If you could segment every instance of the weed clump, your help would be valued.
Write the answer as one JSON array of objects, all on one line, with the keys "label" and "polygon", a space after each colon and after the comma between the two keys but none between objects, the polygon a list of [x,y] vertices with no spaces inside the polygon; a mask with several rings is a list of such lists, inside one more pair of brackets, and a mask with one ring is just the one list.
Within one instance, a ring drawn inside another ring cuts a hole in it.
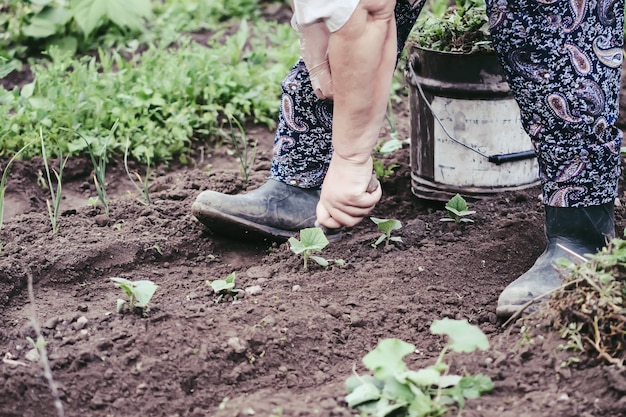
[{"label": "weed clump", "polygon": [[626,308],[624,302],[626,294],[626,240],[615,238],[598,253],[590,256],[588,261],[575,264],[566,260],[559,262],[564,284],[553,295],[546,310],[551,319],[553,328],[560,329],[561,335],[569,341],[570,346],[582,346],[583,350],[593,357],[598,357],[609,363],[623,365],[626,355]]}]

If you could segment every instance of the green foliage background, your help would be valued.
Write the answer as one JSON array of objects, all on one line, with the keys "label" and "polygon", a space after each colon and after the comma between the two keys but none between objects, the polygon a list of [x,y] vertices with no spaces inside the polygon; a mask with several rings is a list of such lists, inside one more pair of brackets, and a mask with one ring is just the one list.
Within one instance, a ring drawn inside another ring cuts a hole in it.
[{"label": "green foliage background", "polygon": [[[183,162],[193,140],[216,142],[224,135],[228,115],[244,122],[262,123],[273,128],[279,102],[280,82],[299,55],[297,38],[287,23],[272,22],[261,19],[262,4],[257,0],[222,0],[209,2],[201,0],[168,0],[164,1],[134,0],[42,0],[20,1],[10,0],[0,4],[0,30],[4,30],[0,40],[0,76],[6,76],[26,62],[30,65],[34,78],[33,82],[10,91],[0,87],[0,156],[10,156],[37,137],[41,127],[53,155],[57,152],[73,155],[87,154],[87,145],[78,134],[85,137],[93,150],[102,151],[114,124],[119,123],[106,152],[121,155],[129,139],[131,156],[142,161],[164,161],[179,157]],[[195,30],[210,34],[206,45],[197,44],[192,37]],[[38,152],[37,147],[29,147],[25,153],[26,158]]]}]

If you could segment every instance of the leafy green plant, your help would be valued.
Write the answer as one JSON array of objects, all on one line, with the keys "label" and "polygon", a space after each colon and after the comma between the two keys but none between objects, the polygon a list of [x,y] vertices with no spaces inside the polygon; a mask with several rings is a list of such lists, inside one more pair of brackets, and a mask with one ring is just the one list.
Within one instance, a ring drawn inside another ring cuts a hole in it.
[{"label": "leafy green plant", "polygon": [[386,156],[395,152],[399,150],[406,144],[410,144],[410,138],[404,139],[405,140],[400,139],[399,134],[397,127],[395,118],[394,111],[391,99],[388,102],[387,110],[385,114],[385,118],[389,125],[390,133],[390,139],[382,143],[376,147],[376,151],[382,155],[382,156]]},{"label": "leafy green plant", "polygon": [[[240,166],[241,177],[244,183],[248,182],[250,170],[256,156],[256,142],[251,150],[243,127],[237,118],[231,115],[227,115],[228,122],[230,129],[229,137]],[[233,123],[236,125],[239,135],[236,134],[233,129]]]},{"label": "leafy green plant", "polygon": [[383,232],[378,238],[372,245],[375,249],[379,245],[384,241],[387,247],[391,242],[402,242],[401,237],[397,236],[391,236],[393,231],[401,229],[402,223],[395,219],[384,219],[373,217],[369,217],[378,227],[379,231]]},{"label": "leafy green plant", "polygon": [[455,0],[454,5],[448,7],[450,2],[446,0],[428,0],[423,12],[410,35],[409,39],[417,42],[421,47],[441,51],[470,53],[482,50],[489,51],[493,50],[484,0]]},{"label": "leafy green plant", "polygon": [[127,141],[127,145],[124,154],[124,167],[127,174],[131,182],[135,188],[143,198],[143,200],[137,199],[141,204],[148,205],[152,204],[149,190],[150,164],[150,159],[147,155],[148,160],[147,160],[145,176],[143,178],[139,173],[135,172],[131,173],[129,168],[128,161],[128,150],[130,145],[130,141]]},{"label": "leafy green plant", "polygon": [[238,296],[243,290],[235,288],[235,283],[236,273],[232,272],[224,279],[217,279],[213,281],[206,281],[206,284],[212,288],[214,293],[218,295],[216,302],[220,302],[226,297],[230,297],[233,299],[237,299]]},{"label": "leafy green plant", "polygon": [[459,194],[455,194],[446,204],[445,208],[447,212],[448,217],[440,219],[441,221],[448,222],[455,222],[456,224],[465,223],[472,223],[475,221],[467,217],[468,216],[476,213],[476,211],[468,210],[467,201]]},{"label": "leafy green plant", "polygon": [[[385,117],[389,125],[390,133],[390,139],[381,143],[376,146],[375,151],[378,154],[383,157],[387,156],[401,149],[406,144],[411,143],[409,138],[402,140],[399,138],[399,134],[396,125],[393,107],[392,104],[392,98],[388,102],[388,108]],[[386,165],[384,160],[376,157],[373,157],[373,169],[376,176],[380,180],[389,178],[398,166],[397,164],[392,164]]]},{"label": "leafy green plant", "polygon": [[86,137],[77,132],[86,144],[87,148],[94,170],[94,184],[99,200],[103,206],[107,217],[109,214],[109,203],[106,190],[106,174],[107,152],[107,148],[111,140],[118,125],[116,121],[110,130],[107,139],[104,143],[101,150],[96,155],[96,152],[92,150],[91,144]]},{"label": "leafy green plant", "polygon": [[395,169],[399,166],[396,164],[385,165],[385,163],[383,160],[373,157],[373,169],[374,173],[378,179],[382,180],[391,177]]},{"label": "leafy green plant", "polygon": [[158,26],[154,30],[164,30],[163,26],[169,26],[169,30],[177,32],[193,32],[202,29],[207,29],[214,30],[216,26],[223,22],[233,21],[245,19],[258,20],[261,14],[260,0],[215,0],[209,1],[187,0],[166,0],[155,5],[155,13],[158,17],[154,25]]},{"label": "leafy green plant", "polygon": [[442,319],[434,321],[431,326],[431,333],[447,335],[449,340],[442,350],[435,364],[416,371],[408,369],[403,358],[415,351],[415,346],[398,339],[384,339],[379,342],[378,346],[363,358],[363,363],[374,375],[353,375],[346,382],[347,395],[346,401],[350,407],[357,408],[363,415],[381,417],[387,416],[412,417],[440,416],[455,408],[462,409],[467,399],[472,399],[492,390],[494,385],[489,377],[481,374],[473,375],[459,375],[449,374],[449,367],[444,361],[444,356],[448,350],[463,353],[471,353],[477,349],[486,350],[489,346],[487,338],[478,327],[471,325],[465,320]]},{"label": "leafy green plant", "polygon": [[79,49],[85,50],[97,29],[106,28],[105,34],[110,34],[113,26],[118,29],[118,37],[124,39],[123,32],[138,33],[144,30],[144,23],[152,14],[151,0],[8,0],[0,10],[0,28],[5,34],[0,40],[0,53],[12,57],[23,57],[28,47],[33,48],[33,53],[38,53],[41,49],[53,45],[74,53]]},{"label": "leafy green plant", "polygon": [[57,233],[59,229],[58,219],[60,212],[60,207],[62,188],[62,180],[63,172],[69,156],[59,155],[59,167],[58,171],[52,170],[54,174],[56,183],[56,192],[54,186],[48,161],[42,129],[40,129],[40,137],[42,158],[43,158],[46,175],[46,185],[51,196],[51,200],[46,200],[46,203],[51,224],[53,234]]},{"label": "leafy green plant", "polygon": [[120,287],[128,298],[128,300],[120,299],[117,300],[117,311],[121,314],[127,302],[131,312],[134,312],[136,308],[141,310],[142,314],[146,314],[148,310],[148,304],[159,286],[149,280],[145,280],[131,281],[123,278],[115,277],[110,279],[115,282],[116,286]]},{"label": "leafy green plant", "polygon": [[291,250],[297,255],[302,253],[303,261],[303,266],[304,270],[308,270],[308,260],[310,259],[322,266],[328,266],[329,262],[324,258],[320,256],[312,255],[312,253],[319,252],[329,244],[329,242],[322,229],[318,227],[306,228],[300,231],[300,241],[294,237],[290,237],[288,240]]},{"label": "leafy green plant", "polygon": [[[117,121],[119,130],[106,148],[110,155],[121,156],[129,140],[129,158],[144,162],[158,163],[176,158],[185,163],[193,140],[214,144],[228,133],[228,125],[221,122],[226,114],[236,118],[243,125],[252,122],[274,127],[279,106],[280,82],[299,53],[296,37],[289,25],[261,21],[229,29],[232,33],[218,30],[208,41],[206,46],[198,44],[190,36],[178,35],[152,43],[140,50],[137,42],[122,50],[100,50],[95,54],[76,58],[58,48],[49,48],[48,59],[35,62],[31,65],[34,82],[7,92],[0,86],[0,155],[18,151],[31,133],[43,126],[61,147],[64,155],[87,155],[89,146],[72,132],[78,129],[90,142],[94,149],[102,148],[105,132]],[[39,153],[33,148],[24,157]]]}]

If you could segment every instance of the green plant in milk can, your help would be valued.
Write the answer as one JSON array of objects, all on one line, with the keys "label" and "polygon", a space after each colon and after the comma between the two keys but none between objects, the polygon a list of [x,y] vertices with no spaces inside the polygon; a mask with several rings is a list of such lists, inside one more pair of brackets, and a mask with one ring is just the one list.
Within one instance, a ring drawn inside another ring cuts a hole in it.
[{"label": "green plant in milk can", "polygon": [[485,0],[456,0],[450,5],[450,0],[428,0],[420,17],[410,35],[409,39],[417,42],[421,47],[440,51],[463,53],[468,53],[480,51],[492,51],[493,49],[486,10]]},{"label": "green plant in milk can", "polygon": [[455,194],[446,204],[445,208],[447,212],[448,217],[440,219],[441,221],[448,222],[455,222],[456,224],[465,223],[474,223],[474,220],[466,217],[476,213],[476,211],[468,210],[467,201],[459,194]]},{"label": "green plant in milk can", "polygon": [[431,333],[446,335],[449,340],[442,350],[434,365],[415,371],[409,369],[403,359],[415,351],[415,346],[395,338],[381,340],[376,348],[363,357],[363,363],[374,375],[352,375],[346,382],[346,388],[349,393],[345,398],[349,406],[357,409],[365,416],[386,417],[384,416],[413,417],[442,416],[450,411],[463,409],[467,399],[472,399],[492,390],[494,385],[490,377],[480,374],[455,375],[449,372],[449,366],[444,361],[445,353],[450,350],[461,353],[471,353],[478,349],[485,350],[490,346],[487,338],[477,326],[471,325],[465,320],[442,319],[434,321],[431,326]]}]

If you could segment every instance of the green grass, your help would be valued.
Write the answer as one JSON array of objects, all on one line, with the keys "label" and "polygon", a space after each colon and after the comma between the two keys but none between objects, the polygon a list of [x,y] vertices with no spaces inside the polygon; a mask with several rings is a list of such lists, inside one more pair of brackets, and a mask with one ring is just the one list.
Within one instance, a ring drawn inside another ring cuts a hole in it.
[{"label": "green grass", "polygon": [[[258,21],[252,26],[243,21],[231,36],[219,31],[210,39],[207,47],[198,44],[186,36],[178,36],[174,45],[169,42],[151,44],[141,55],[131,51],[99,51],[98,56],[76,58],[55,48],[50,51],[49,60],[36,63],[32,68],[35,78],[33,83],[9,92],[0,88],[0,148],[5,155],[17,152],[42,127],[46,137],[55,137],[62,153],[71,155],[86,154],[86,142],[66,130],[77,130],[97,148],[101,147],[114,123],[118,122],[118,128],[107,149],[113,155],[122,155],[128,139],[132,158],[142,161],[150,160],[157,162],[178,158],[183,161],[194,139],[210,140],[222,136],[223,129],[229,128],[225,114],[233,116],[242,121],[261,123],[273,128],[279,104],[280,82],[299,54],[295,35],[287,25]],[[36,151],[33,147],[26,156],[32,156]]]}]

